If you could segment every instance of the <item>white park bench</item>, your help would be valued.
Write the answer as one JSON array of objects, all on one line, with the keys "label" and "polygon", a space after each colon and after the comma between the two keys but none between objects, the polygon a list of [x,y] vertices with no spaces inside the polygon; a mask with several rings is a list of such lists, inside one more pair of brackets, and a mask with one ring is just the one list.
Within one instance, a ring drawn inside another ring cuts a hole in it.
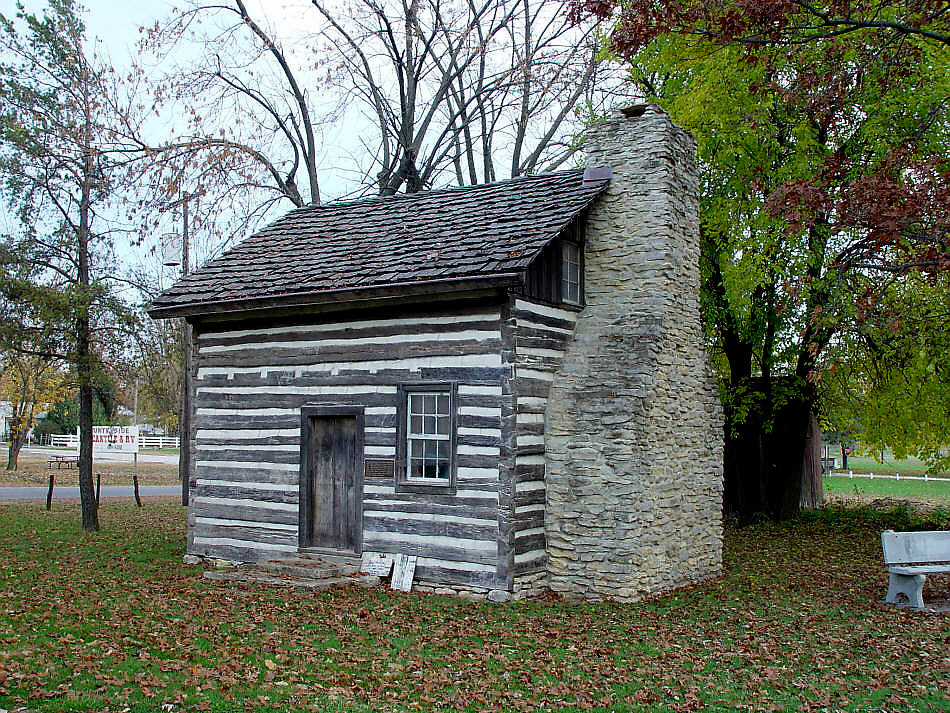
[{"label": "white park bench", "polygon": [[919,609],[923,608],[922,590],[927,574],[950,572],[950,531],[898,532],[889,530],[882,533],[882,543],[885,562],[888,566],[890,575],[886,603],[897,603],[899,594],[906,596],[910,605]]}]

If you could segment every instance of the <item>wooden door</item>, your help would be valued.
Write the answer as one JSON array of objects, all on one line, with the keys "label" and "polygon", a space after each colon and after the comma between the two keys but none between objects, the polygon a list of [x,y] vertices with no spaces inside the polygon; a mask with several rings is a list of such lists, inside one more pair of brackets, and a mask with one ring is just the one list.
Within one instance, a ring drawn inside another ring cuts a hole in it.
[{"label": "wooden door", "polygon": [[358,553],[361,548],[362,473],[361,468],[363,443],[362,428],[362,413],[326,413],[327,409],[322,412],[304,414],[301,467],[300,543],[302,547]]}]

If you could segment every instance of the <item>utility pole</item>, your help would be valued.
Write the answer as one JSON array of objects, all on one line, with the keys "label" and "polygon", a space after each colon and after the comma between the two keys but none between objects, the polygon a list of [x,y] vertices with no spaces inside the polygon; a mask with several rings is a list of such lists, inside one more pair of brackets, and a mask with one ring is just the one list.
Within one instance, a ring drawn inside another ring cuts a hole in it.
[{"label": "utility pole", "polygon": [[[188,506],[191,475],[192,369],[192,327],[186,318],[183,325],[184,371],[182,385],[182,407],[179,421],[180,449],[179,472],[182,484],[182,506]],[[189,201],[194,195],[185,193],[182,197],[183,222],[182,247],[182,277],[185,278],[190,272],[189,218]]]},{"label": "utility pole", "polygon": [[[192,413],[192,369],[193,365],[192,354],[192,328],[186,318],[183,322],[183,368],[179,423],[179,476],[182,485],[181,500],[183,507],[188,505],[191,480],[191,435]],[[202,191],[197,193],[185,193],[176,201],[170,204],[169,209],[181,206],[183,222],[182,239],[182,276],[183,280],[190,272],[189,204],[192,199],[200,197]]]}]

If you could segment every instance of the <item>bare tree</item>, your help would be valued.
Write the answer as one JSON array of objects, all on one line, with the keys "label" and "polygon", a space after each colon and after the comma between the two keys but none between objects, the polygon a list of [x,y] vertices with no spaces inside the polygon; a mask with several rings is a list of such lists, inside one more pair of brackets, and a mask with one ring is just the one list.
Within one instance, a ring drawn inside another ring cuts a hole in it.
[{"label": "bare tree", "polygon": [[[146,44],[166,73],[156,98],[182,108],[171,140],[146,148],[163,155],[162,166],[145,180],[158,200],[172,200],[181,189],[204,194],[194,216],[196,226],[220,241],[245,233],[282,201],[298,206],[320,202],[321,131],[331,124],[347,126],[349,136],[359,134],[359,189],[388,194],[442,184],[470,184],[556,168],[577,151],[576,135],[583,121],[597,114],[622,83],[618,68],[599,62],[596,24],[570,25],[559,2],[539,0],[356,0],[339,8],[318,0],[302,5],[293,25],[310,31],[293,34],[241,0],[196,1],[147,33]],[[172,64],[173,49],[197,41],[201,58],[186,65]]]},{"label": "bare tree", "polygon": [[618,69],[600,61],[597,24],[575,25],[569,22],[559,3],[530,0],[358,0],[344,9],[333,9],[320,0],[311,1],[329,26],[322,34],[337,62],[336,85],[346,90],[346,100],[360,102],[376,133],[364,142],[366,153],[372,157],[363,182],[375,184],[380,194],[417,191],[441,181],[465,185],[551,170],[567,162],[578,148],[577,135],[585,119],[603,111],[607,102],[623,87]]},{"label": "bare tree", "polygon": [[244,235],[262,221],[277,204],[286,202],[297,207],[321,202],[319,171],[321,117],[314,113],[313,91],[319,88],[320,59],[302,60],[303,44],[281,38],[244,0],[209,2],[195,0],[145,32],[142,50],[154,65],[137,70],[149,77],[156,108],[165,108],[165,116],[174,115],[170,124],[160,129],[168,139],[156,140],[161,134],[151,125],[148,135],[128,135],[131,144],[157,158],[141,176],[141,185],[149,191],[153,210],[149,231],[160,232],[168,223],[161,206],[173,203],[182,192],[202,196],[192,204],[192,225],[199,259],[207,258],[232,239]]},{"label": "bare tree", "polygon": [[[188,132],[162,148],[191,157],[196,152],[205,153],[218,160],[239,157],[254,164],[268,176],[270,188],[297,206],[320,203],[316,126],[310,112],[310,101],[280,40],[250,13],[244,0],[232,0],[218,3],[196,3],[177,13],[166,24],[156,26],[148,36],[148,45],[166,52],[180,45],[184,36],[209,14],[224,22],[213,35],[203,35],[204,57],[198,65],[183,72],[174,70],[169,76],[173,81],[159,90],[179,98],[200,99],[186,118]],[[204,130],[208,117],[217,115],[233,126],[230,132],[218,123],[216,136]],[[238,128],[247,124],[256,140],[252,142],[241,137]],[[306,184],[303,192],[297,187],[301,175]]]}]

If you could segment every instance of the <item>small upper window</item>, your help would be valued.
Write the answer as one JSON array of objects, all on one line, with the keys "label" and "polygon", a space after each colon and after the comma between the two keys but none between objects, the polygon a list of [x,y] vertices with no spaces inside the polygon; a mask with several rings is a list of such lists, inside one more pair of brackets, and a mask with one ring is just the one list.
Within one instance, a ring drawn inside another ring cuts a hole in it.
[{"label": "small upper window", "polygon": [[580,250],[577,244],[565,241],[562,245],[561,290],[561,297],[562,301],[580,305]]},{"label": "small upper window", "polygon": [[420,391],[408,393],[407,424],[407,479],[413,481],[449,482],[451,475],[451,393],[439,391]]}]

